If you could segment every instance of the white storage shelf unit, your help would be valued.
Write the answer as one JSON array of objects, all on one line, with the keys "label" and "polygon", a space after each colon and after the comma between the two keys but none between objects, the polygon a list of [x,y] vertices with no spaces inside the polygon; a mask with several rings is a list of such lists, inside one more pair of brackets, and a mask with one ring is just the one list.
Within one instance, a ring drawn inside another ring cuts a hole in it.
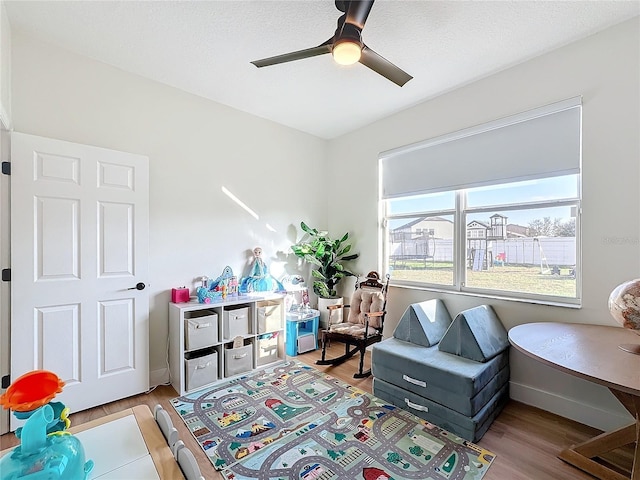
[{"label": "white storage shelf unit", "polygon": [[[242,374],[257,368],[285,359],[284,326],[284,302],[281,296],[262,297],[241,296],[228,298],[215,303],[203,304],[193,302],[169,304],[169,333],[170,337],[169,364],[172,385],[180,395],[214,384],[220,380]],[[234,338],[242,336],[242,347],[234,348]]]}]

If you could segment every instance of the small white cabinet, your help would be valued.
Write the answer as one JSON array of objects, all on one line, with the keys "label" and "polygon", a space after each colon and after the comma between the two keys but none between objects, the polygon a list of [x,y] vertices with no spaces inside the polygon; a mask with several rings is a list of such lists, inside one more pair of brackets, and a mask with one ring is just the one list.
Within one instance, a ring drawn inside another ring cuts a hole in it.
[{"label": "small white cabinet", "polygon": [[[172,385],[180,395],[211,385],[223,379],[246,373],[250,371],[285,359],[284,300],[281,296],[258,297],[248,296],[239,296],[209,304],[191,303],[169,303],[169,365]],[[233,346],[235,337],[242,337],[242,345]]]}]

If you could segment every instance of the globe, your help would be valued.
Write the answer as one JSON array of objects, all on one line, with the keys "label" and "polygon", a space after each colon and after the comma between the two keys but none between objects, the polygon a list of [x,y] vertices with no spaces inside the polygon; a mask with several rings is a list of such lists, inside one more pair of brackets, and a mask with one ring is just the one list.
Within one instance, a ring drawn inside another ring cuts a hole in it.
[{"label": "globe", "polygon": [[[640,336],[640,279],[636,279],[620,284],[611,292],[608,303],[609,310],[613,318],[623,327],[629,329]],[[620,346],[623,350],[633,353],[640,354],[640,344],[636,345],[629,345],[625,344]]]}]

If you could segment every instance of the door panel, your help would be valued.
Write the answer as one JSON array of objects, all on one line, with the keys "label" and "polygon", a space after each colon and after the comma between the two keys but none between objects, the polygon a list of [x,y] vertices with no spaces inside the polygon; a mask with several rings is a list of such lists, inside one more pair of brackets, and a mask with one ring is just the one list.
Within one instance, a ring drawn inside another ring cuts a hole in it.
[{"label": "door panel", "polygon": [[35,281],[79,279],[79,263],[80,259],[79,242],[79,219],[80,201],[73,199],[42,197],[36,197],[35,219],[36,227],[35,240],[36,270]]},{"label": "door panel", "polygon": [[127,166],[112,164],[104,162],[99,162],[99,187],[109,187],[122,188],[128,190],[133,190],[133,184],[135,176],[135,169],[131,167]]},{"label": "door panel", "polygon": [[134,276],[133,265],[134,243],[133,221],[134,217],[134,206],[130,204],[122,204],[102,202],[99,205],[98,221],[99,235],[98,257],[100,261],[99,276],[126,276],[130,277]]},{"label": "door panel", "polygon": [[[79,380],[79,360],[78,353],[80,348],[79,325],[79,304],[40,308],[36,308],[37,334],[36,339],[38,355],[35,365],[47,365],[47,369],[57,373],[60,378],[67,379],[68,383]],[[64,342],[70,348],[60,348],[61,332],[64,332]]]},{"label": "door panel", "polygon": [[74,412],[145,391],[148,387],[148,290],[129,290],[139,282],[148,283],[148,159],[142,156],[35,136],[12,133],[11,219],[12,269],[11,361],[12,379],[35,368],[55,371],[66,383],[63,392],[56,397]]},{"label": "door panel", "polygon": [[107,375],[126,370],[131,370],[135,368],[135,346],[132,341],[135,337],[133,309],[133,304],[129,299],[101,302],[100,316],[101,334],[101,349],[102,364],[101,375]]},{"label": "door panel", "polygon": [[36,180],[67,182],[79,184],[80,158],[68,157],[40,152],[34,152],[36,162],[35,171]]}]

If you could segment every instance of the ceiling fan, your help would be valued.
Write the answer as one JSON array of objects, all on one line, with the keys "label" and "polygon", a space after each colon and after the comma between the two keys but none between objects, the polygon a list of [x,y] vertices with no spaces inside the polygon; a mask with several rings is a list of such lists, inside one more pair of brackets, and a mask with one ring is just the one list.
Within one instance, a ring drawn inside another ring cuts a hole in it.
[{"label": "ceiling fan", "polygon": [[363,43],[361,33],[375,0],[356,0],[346,1],[336,0],[335,4],[338,10],[344,13],[339,18],[334,36],[317,47],[310,48],[250,62],[257,67],[263,67],[307,58],[324,54],[331,53],[338,64],[349,65],[359,62],[374,71],[400,86],[414,78],[372,50]]}]

